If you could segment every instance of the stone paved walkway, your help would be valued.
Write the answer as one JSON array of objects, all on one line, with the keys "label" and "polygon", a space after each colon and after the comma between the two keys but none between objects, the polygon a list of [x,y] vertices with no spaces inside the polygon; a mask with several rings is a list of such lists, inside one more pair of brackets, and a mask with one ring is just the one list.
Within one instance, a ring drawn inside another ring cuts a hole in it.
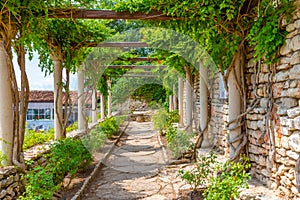
[{"label": "stone paved walkway", "polygon": [[116,148],[113,150],[112,154],[106,162],[104,167],[91,184],[90,188],[86,192],[84,199],[88,200],[105,199],[114,200],[129,199],[171,199],[176,198],[176,189],[172,182],[176,176],[178,169],[172,169],[172,167],[165,168],[166,162],[161,146],[159,145],[157,131],[153,131],[153,126],[151,122],[145,122],[141,123],[137,122],[130,122],[125,134]]}]

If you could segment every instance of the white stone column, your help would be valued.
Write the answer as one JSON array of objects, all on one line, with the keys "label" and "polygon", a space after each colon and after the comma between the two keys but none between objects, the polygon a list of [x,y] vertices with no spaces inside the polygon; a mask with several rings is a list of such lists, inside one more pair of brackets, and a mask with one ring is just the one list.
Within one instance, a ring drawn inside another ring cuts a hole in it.
[{"label": "white stone column", "polygon": [[177,97],[176,93],[175,89],[176,91],[176,87],[174,83],[173,86],[173,97],[172,95],[173,99],[173,109],[176,110],[178,109]]},{"label": "white stone column", "polygon": [[192,92],[193,94],[192,83],[192,75],[188,70],[186,73],[185,91],[186,89],[186,108],[185,112],[186,122],[186,129],[187,133],[192,133],[193,129],[192,128],[192,119],[193,109],[193,105],[192,98],[193,100]]},{"label": "white stone column", "polygon": [[179,117],[179,124],[182,128],[184,126],[183,119],[183,98],[184,84],[183,80],[180,76],[178,79],[178,101]]},{"label": "white stone column", "polygon": [[53,57],[54,66],[54,70],[53,74],[54,78],[54,124],[55,140],[60,139],[58,138],[64,137],[63,132],[63,114],[62,91],[62,65],[61,61]]},{"label": "white stone column", "polygon": [[100,95],[100,99],[101,103],[100,101],[101,107],[100,108],[101,116],[101,120],[104,120],[105,118],[105,99],[103,95],[103,94]]},{"label": "white stone column", "polygon": [[173,95],[169,95],[169,112],[172,112],[173,110]]},{"label": "white stone column", "polygon": [[2,161],[3,166],[7,166],[12,165],[13,141],[13,118],[12,99],[11,84],[9,67],[7,61],[7,53],[4,47],[4,45],[3,41],[0,41],[0,84],[1,82],[0,90],[0,94],[1,98],[0,103],[0,139],[1,137],[0,144],[0,149],[2,153],[7,159]]},{"label": "white stone column", "polygon": [[97,90],[94,86],[92,90],[92,123],[96,123],[97,121]]},{"label": "white stone column", "polygon": [[[241,100],[239,91],[236,85],[236,83],[240,83],[240,68],[239,63],[240,62],[236,61],[235,66],[230,72],[228,79],[228,91],[229,115],[229,121],[231,121],[237,118],[241,113]],[[241,134],[241,127],[239,127],[233,130],[229,130],[229,140],[231,140],[235,138]],[[230,158],[232,158],[233,157],[235,152],[234,148],[235,148],[239,145],[240,141],[237,141],[231,145],[234,147],[230,147],[229,152],[230,150]],[[233,123],[232,123],[229,128],[233,127],[237,124]],[[235,79],[234,70],[236,74],[236,76],[238,80],[235,80]],[[239,57],[239,56],[240,55],[236,56]]]},{"label": "white stone column", "polygon": [[108,116],[109,118],[112,114],[112,97],[111,86],[111,82],[112,84],[111,80],[109,80],[107,81],[108,87]]},{"label": "white stone column", "polygon": [[85,123],[86,123],[85,116],[84,99],[84,74],[83,70],[79,70],[77,74],[78,78],[78,130],[81,131],[85,131],[86,128]]},{"label": "white stone column", "polygon": [[[200,79],[200,130],[203,131],[206,129],[208,120],[208,71],[207,67],[200,66],[200,71],[199,69],[200,75],[199,73]],[[211,146],[208,135],[208,131],[205,131],[203,137],[203,141],[201,147],[207,148],[207,147]]]}]

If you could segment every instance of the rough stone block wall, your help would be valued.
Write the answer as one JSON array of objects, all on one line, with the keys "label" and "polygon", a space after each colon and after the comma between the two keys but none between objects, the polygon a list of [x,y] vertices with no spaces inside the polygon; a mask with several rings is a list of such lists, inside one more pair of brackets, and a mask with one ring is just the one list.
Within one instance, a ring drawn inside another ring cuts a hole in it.
[{"label": "rough stone block wall", "polygon": [[22,185],[21,182],[19,173],[16,167],[11,166],[9,167],[0,168],[0,199],[8,200],[9,199],[16,199],[20,194],[21,190],[20,185]]},{"label": "rough stone block wall", "polygon": [[[252,175],[272,188],[281,190],[288,199],[295,199],[300,196],[296,188],[296,184],[294,170],[296,162],[299,156],[300,150],[300,77],[300,12],[296,11],[291,22],[286,27],[288,33],[285,43],[280,50],[280,58],[277,64],[267,65],[257,62],[252,58],[253,53],[250,49],[248,52],[248,61],[246,73],[246,79],[248,94],[247,104],[249,108],[251,103],[255,99],[259,99],[259,104],[246,117],[246,122],[249,144],[248,149],[252,167],[251,171]],[[274,136],[274,142],[271,141]]]},{"label": "rough stone block wall", "polygon": [[228,155],[229,151],[228,143],[227,142],[227,138],[228,132],[225,127],[228,122],[228,99],[221,99],[220,94],[220,80],[221,82],[219,73],[216,73],[213,78],[210,79],[209,93],[210,97],[210,113],[211,117],[209,125],[208,132],[213,139],[213,145],[219,149],[220,151],[226,155]]}]

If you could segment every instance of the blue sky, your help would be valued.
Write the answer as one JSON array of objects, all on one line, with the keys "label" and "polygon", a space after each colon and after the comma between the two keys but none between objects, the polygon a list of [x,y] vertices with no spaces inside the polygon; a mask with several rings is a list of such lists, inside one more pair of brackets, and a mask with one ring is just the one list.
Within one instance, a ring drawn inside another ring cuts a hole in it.
[{"label": "blue sky", "polygon": [[[53,90],[54,86],[53,79],[53,75],[47,76],[45,78],[45,75],[38,66],[39,61],[38,59],[38,55],[34,53],[34,58],[30,61],[26,55],[26,70],[29,81],[29,84],[30,90]],[[15,53],[13,57],[13,62],[16,74],[17,82],[18,82],[18,86],[20,86],[20,72]],[[71,76],[70,89],[73,90],[77,90],[77,78],[76,74]]]}]

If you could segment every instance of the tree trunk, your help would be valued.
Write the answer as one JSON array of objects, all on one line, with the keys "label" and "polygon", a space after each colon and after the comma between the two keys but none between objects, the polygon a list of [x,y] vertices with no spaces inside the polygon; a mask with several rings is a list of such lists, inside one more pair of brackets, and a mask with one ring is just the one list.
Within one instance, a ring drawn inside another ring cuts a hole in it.
[{"label": "tree trunk", "polygon": [[105,99],[103,94],[101,94],[100,97],[101,109],[100,107],[101,111],[100,109],[101,113],[101,120],[104,120],[105,118]]},{"label": "tree trunk", "polygon": [[79,70],[77,76],[78,74],[78,130],[81,131],[85,131],[86,126],[85,125],[86,119],[85,121],[85,116],[84,99],[84,72],[81,70]]},{"label": "tree trunk", "polygon": [[[228,93],[229,109],[229,121],[231,121],[237,118],[241,113],[241,98],[239,89],[237,85],[241,83],[240,76],[240,55],[239,53],[236,57],[237,59],[235,60],[234,67],[229,73],[230,73],[228,79],[228,89],[229,95]],[[236,138],[241,135],[242,131],[241,126],[237,126],[236,122],[231,124],[229,126],[229,141],[230,141]],[[240,140],[237,140],[237,141],[230,144],[230,150],[229,148],[230,154],[230,158],[232,158],[235,154],[236,149],[239,144],[240,144]]]},{"label": "tree trunk", "polygon": [[202,147],[206,148],[210,146],[211,146],[208,135],[208,131],[206,130],[208,123],[208,69],[205,67],[200,66],[200,131],[203,132],[203,140],[201,146]]},{"label": "tree trunk", "polygon": [[178,101],[179,117],[179,124],[182,128],[184,126],[183,119],[183,97],[184,83],[182,78],[180,76],[178,79]]},{"label": "tree trunk", "polygon": [[63,113],[62,106],[63,108],[62,101],[62,68],[63,70],[61,60],[53,58],[54,66],[54,74],[53,72],[54,78],[54,122],[55,140],[64,137],[63,130]]},{"label": "tree trunk", "polygon": [[108,116],[109,118],[112,114],[112,94],[111,89],[112,91],[111,84],[112,83],[111,80],[109,80],[107,81],[108,87]]},{"label": "tree trunk", "polygon": [[93,86],[92,91],[92,123],[96,123],[97,121],[97,91],[95,87],[96,86]]},{"label": "tree trunk", "polygon": [[11,87],[10,72],[8,62],[8,54],[4,46],[4,42],[0,40],[0,79],[1,83],[0,92],[1,99],[0,104],[0,114],[1,112],[0,119],[0,149],[2,153],[2,155],[6,158],[2,161],[2,165],[7,166],[12,165],[13,142],[13,111],[12,104],[13,104]]},{"label": "tree trunk", "polygon": [[192,74],[190,68],[186,66],[185,68],[186,76],[186,83],[185,87],[186,93],[186,115],[185,113],[186,121],[186,129],[187,133],[191,133],[193,132],[192,125],[193,120],[192,119],[193,109],[193,105],[192,101],[193,97],[192,95],[193,91],[192,82]]}]

